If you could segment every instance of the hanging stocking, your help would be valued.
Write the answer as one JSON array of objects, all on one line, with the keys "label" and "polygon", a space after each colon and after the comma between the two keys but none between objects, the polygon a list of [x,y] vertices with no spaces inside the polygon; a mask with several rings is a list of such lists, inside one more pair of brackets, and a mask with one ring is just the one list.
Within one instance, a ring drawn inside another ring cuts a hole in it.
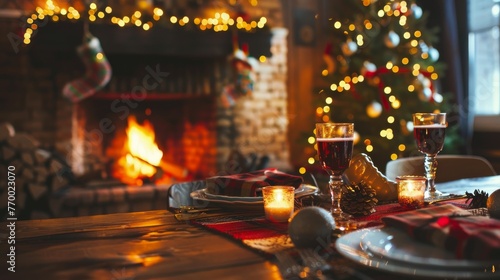
[{"label": "hanging stocking", "polygon": [[85,76],[67,83],[63,89],[63,95],[73,102],[78,102],[94,94],[105,86],[110,80],[112,71],[109,63],[103,52],[98,38],[94,37],[89,33],[87,34],[85,42],[77,48],[77,52],[85,66],[86,70]]},{"label": "hanging stocking", "polygon": [[223,106],[228,107],[233,106],[238,98],[252,94],[253,88],[254,79],[253,74],[254,76],[253,70],[258,63],[253,57],[248,57],[246,52],[242,50],[237,48],[234,52],[231,58],[232,68],[234,71],[233,79],[231,83],[225,86],[221,95]]}]

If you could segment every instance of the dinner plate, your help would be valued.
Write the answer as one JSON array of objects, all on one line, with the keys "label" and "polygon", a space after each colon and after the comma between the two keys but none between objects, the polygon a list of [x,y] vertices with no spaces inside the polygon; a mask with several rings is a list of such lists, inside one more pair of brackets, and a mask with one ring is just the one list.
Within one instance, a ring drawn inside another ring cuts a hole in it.
[{"label": "dinner plate", "polygon": [[[370,228],[357,230],[346,234],[337,239],[335,243],[335,247],[341,255],[355,262],[373,269],[400,274],[421,277],[453,278],[458,279],[464,278],[471,279],[500,279],[500,273],[494,271],[500,266],[489,267],[475,266],[469,266],[458,269],[456,267],[446,266],[447,260],[441,260],[442,265],[416,264],[403,259],[386,258],[372,252],[366,248],[365,244],[379,242],[382,235],[374,232],[380,232],[381,226],[374,228]],[[426,245],[419,243],[414,245],[419,246]],[[417,243],[416,241],[410,240],[409,242]]]},{"label": "dinner plate", "polygon": [[396,260],[401,260],[418,265],[435,266],[447,267],[457,269],[468,269],[474,267],[486,269],[494,265],[500,266],[500,260],[496,261],[477,261],[462,259],[457,259],[454,254],[441,248],[415,241],[409,236],[403,232],[397,229],[389,227],[379,229],[368,232],[362,242],[361,247],[365,246],[367,250],[381,257]]},{"label": "dinner plate", "polygon": [[[207,191],[207,187],[201,190],[201,191],[205,197],[215,200],[233,201],[254,202],[262,201],[262,197],[259,196],[255,197],[250,197],[230,196],[214,194],[213,194]],[[302,196],[311,194],[317,191],[317,188],[311,185],[310,185],[303,184],[296,189],[295,190],[295,197],[300,197]]]},{"label": "dinner plate", "polygon": [[[208,202],[217,206],[223,207],[236,208],[247,208],[251,209],[258,208],[263,208],[263,202],[262,197],[236,197],[220,195],[211,194],[207,194],[206,188],[197,190],[190,193],[191,198],[196,201],[201,202]],[[315,186],[303,184],[295,190],[295,198],[298,198],[313,194],[319,190]]]}]

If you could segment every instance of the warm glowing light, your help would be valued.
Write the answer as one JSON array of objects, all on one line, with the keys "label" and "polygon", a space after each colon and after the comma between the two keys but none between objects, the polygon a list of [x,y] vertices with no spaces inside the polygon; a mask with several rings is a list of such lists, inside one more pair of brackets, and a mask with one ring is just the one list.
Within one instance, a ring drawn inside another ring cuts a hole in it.
[{"label": "warm glowing light", "polygon": [[309,165],[310,164],[314,164],[315,163],[315,159],[312,157],[311,156],[308,160]]},{"label": "warm glowing light", "polygon": [[151,177],[156,174],[156,170],[155,166],[159,166],[163,155],[163,153],[158,147],[155,141],[155,134],[154,129],[151,123],[145,120],[141,126],[133,115],[128,118],[128,126],[126,130],[127,137],[124,148],[126,155],[121,157],[118,161],[118,167],[114,171],[116,178],[120,178],[124,183],[131,184],[141,184],[140,180],[145,177]]},{"label": "warm glowing light", "polygon": [[331,97],[327,97],[325,100],[325,103],[328,104],[332,104],[333,100]]},{"label": "warm glowing light", "polygon": [[308,170],[304,167],[300,167],[298,171],[300,175],[301,173],[302,175],[306,173],[307,171]]},{"label": "warm glowing light", "polygon": [[308,143],[310,144],[314,144],[316,140],[315,141],[315,137],[312,136],[308,138]]},{"label": "warm glowing light", "polygon": [[393,154],[392,153],[390,157],[392,161],[393,160],[394,160],[398,158],[398,155],[394,153]]},{"label": "warm glowing light", "polygon": [[395,119],[393,116],[389,116],[387,119],[387,122],[391,124],[394,123]]},{"label": "warm glowing light", "polygon": [[374,149],[372,145],[367,145],[366,148],[367,153],[368,152],[372,152]]},{"label": "warm glowing light", "polygon": [[341,28],[342,24],[338,21],[337,20],[334,24],[334,28],[338,29]]},{"label": "warm glowing light", "polygon": [[403,144],[401,144],[398,146],[398,150],[401,151],[405,151],[406,150],[406,146]]}]

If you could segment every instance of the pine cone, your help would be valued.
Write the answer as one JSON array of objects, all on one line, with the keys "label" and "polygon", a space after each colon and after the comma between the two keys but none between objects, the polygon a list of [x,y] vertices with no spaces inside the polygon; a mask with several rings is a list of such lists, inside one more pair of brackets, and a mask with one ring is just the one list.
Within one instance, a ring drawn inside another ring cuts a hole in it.
[{"label": "pine cone", "polygon": [[362,181],[357,184],[345,185],[342,192],[341,207],[343,211],[354,216],[366,216],[371,214],[375,212],[374,206],[378,203],[378,199],[376,197],[376,191],[368,185]]},{"label": "pine cone", "polygon": [[488,199],[489,195],[489,194],[481,190],[476,189],[475,191],[474,189],[474,193],[465,192],[467,199],[466,198],[466,203],[470,201],[468,207],[472,209],[482,208],[486,207],[486,203]]}]

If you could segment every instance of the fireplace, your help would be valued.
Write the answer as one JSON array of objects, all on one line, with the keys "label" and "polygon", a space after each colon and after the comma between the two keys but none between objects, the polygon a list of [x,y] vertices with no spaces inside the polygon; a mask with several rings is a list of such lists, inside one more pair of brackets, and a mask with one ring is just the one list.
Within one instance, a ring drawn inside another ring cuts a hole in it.
[{"label": "fireplace", "polygon": [[[13,57],[11,64],[11,80],[6,85],[7,99],[1,103],[1,115],[15,128],[16,132],[36,140],[31,153],[49,157],[51,163],[48,176],[44,176],[31,161],[25,162],[23,151],[13,151],[14,158],[2,161],[15,164],[19,174],[17,204],[23,210],[24,218],[41,218],[164,209],[168,187],[175,182],[203,179],[210,176],[241,171],[245,162],[266,157],[268,165],[286,171],[290,170],[286,77],[287,73],[287,29],[278,28],[271,30],[270,54],[254,71],[254,88],[252,94],[241,98],[232,106],[226,108],[221,101],[221,88],[228,82],[226,73],[231,67],[227,62],[227,55],[186,57],[161,54],[148,55],[144,54],[128,55],[110,52],[106,53],[113,67],[113,78],[103,90],[80,102],[72,103],[61,95],[61,89],[69,81],[81,76],[84,70],[74,51],[48,51],[36,46]],[[125,131],[130,116],[134,116],[140,124],[147,120],[154,126],[158,147],[163,151],[163,159],[169,164],[187,172],[188,177],[172,176],[167,182],[142,181],[142,187],[126,185],[111,176],[110,167],[118,156],[113,154],[122,147],[119,142]],[[168,74],[156,89],[146,93],[129,89],[141,84],[141,79],[150,72],[158,69]],[[59,176],[66,174],[66,163],[77,180]],[[237,166],[230,160],[235,153],[241,155]],[[11,146],[2,142],[2,157],[6,156],[5,148],[12,150]],[[115,67],[116,63],[126,63],[124,67]],[[52,166],[64,166],[56,171]]]},{"label": "fireplace", "polygon": [[[251,95],[240,98],[233,106],[224,106],[221,100],[221,93],[225,85],[231,82],[231,65],[228,61],[228,56],[184,56],[137,54],[131,55],[108,53],[108,58],[113,68],[113,77],[107,86],[100,92],[71,106],[72,110],[64,110],[71,122],[69,137],[57,139],[59,144],[66,143],[67,159],[77,175],[98,174],[103,179],[113,178],[113,167],[121,156],[128,121],[132,116],[140,123],[149,122],[153,126],[158,146],[163,153],[161,172],[170,177],[161,182],[167,184],[181,181],[201,179],[221,173],[238,171],[228,169],[230,157],[235,152],[245,157],[269,158],[269,164],[282,169],[289,169],[287,134],[286,71],[286,29],[275,29],[271,39],[270,56],[255,69],[254,91]],[[157,73],[154,87],[142,85],[145,76],[156,76],[152,73]],[[156,183],[150,178],[145,178],[147,183]],[[68,65],[61,69],[70,69]]]},{"label": "fireplace", "polygon": [[[117,162],[124,154],[123,148],[127,139],[126,130],[132,118],[140,125],[151,124],[157,145],[163,154],[161,161],[149,165],[163,174],[162,178],[143,178],[149,183],[156,183],[160,179],[165,183],[183,180],[204,178],[216,173],[217,164],[216,139],[217,92],[219,92],[226,65],[225,58],[194,59],[173,57],[161,57],[137,55],[125,58],[109,56],[112,65],[116,61],[127,61],[127,68],[117,68],[108,86],[101,92],[74,105],[74,123],[71,140],[73,153],[72,164],[74,171],[81,174],[98,171],[106,177],[112,176],[116,179],[126,179],[117,175]],[[142,86],[140,82],[154,71],[160,74],[152,85]],[[130,180],[120,180],[125,183],[132,184]],[[145,88],[154,88],[148,92]]]}]

